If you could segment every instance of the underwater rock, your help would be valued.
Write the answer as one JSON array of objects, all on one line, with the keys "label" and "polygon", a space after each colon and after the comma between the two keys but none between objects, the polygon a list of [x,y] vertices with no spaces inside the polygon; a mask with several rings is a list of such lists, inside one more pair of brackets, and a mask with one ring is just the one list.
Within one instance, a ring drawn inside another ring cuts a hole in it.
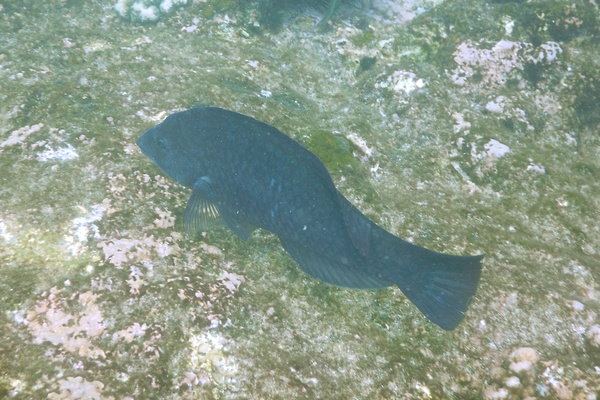
[{"label": "underwater rock", "polygon": [[186,5],[189,0],[120,0],[115,3],[114,8],[120,16],[126,19],[139,22],[155,22],[163,15],[171,13],[174,8],[178,6]]},{"label": "underwater rock", "polygon": [[591,347],[598,351],[600,351],[600,325],[593,325],[593,326],[589,328],[586,334],[586,337],[588,342],[590,346]]},{"label": "underwater rock", "polygon": [[534,349],[529,347],[522,347],[512,352],[510,357],[512,361],[510,365],[510,370],[517,374],[532,374],[534,366],[539,360],[538,352]]}]

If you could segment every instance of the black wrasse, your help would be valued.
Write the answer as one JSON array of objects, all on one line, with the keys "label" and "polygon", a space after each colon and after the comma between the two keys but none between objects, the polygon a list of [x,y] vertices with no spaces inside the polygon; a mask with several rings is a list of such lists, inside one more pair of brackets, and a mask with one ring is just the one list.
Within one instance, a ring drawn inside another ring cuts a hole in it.
[{"label": "black wrasse", "polygon": [[384,230],[361,213],[337,190],[326,168],[315,155],[275,128],[244,115],[214,107],[203,107],[172,114],[161,123],[143,134],[137,141],[138,146],[164,173],[181,184],[193,190],[184,213],[184,229],[190,234],[206,228],[211,221],[219,218],[240,238],[247,239],[254,228],[263,228],[277,235],[282,245],[307,274],[326,283],[349,288],[374,289],[397,285],[428,319],[448,331],[459,324],[476,290],[480,276],[482,256],[461,256],[442,254],[408,243]]}]

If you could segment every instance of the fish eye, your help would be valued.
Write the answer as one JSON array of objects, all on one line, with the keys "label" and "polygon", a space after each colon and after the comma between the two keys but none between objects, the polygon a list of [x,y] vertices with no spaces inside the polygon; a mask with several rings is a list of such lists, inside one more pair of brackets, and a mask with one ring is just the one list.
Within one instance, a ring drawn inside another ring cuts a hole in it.
[{"label": "fish eye", "polygon": [[162,150],[166,150],[167,146],[167,141],[163,138],[159,138],[156,143],[158,147]]}]

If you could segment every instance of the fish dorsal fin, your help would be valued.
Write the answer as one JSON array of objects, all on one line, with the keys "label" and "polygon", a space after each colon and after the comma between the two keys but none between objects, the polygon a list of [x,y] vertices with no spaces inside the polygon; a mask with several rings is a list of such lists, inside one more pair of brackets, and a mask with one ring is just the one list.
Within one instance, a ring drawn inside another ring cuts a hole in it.
[{"label": "fish dorsal fin", "polygon": [[193,235],[206,228],[217,220],[220,215],[219,209],[215,203],[216,196],[212,187],[209,177],[200,177],[195,183],[193,187],[191,196],[188,201],[183,217],[184,221],[184,229],[188,234]]},{"label": "fish dorsal fin", "polygon": [[365,216],[357,209],[338,191],[338,197],[347,229],[350,237],[355,247],[365,258],[370,259],[371,255],[371,241],[372,229],[375,224]]}]

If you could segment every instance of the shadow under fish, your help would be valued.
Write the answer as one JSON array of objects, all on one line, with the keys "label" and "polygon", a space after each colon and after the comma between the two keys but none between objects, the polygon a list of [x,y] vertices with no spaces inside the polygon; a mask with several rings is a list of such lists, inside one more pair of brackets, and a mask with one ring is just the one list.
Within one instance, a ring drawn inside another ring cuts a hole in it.
[{"label": "shadow under fish", "polygon": [[451,330],[459,324],[477,288],[481,272],[483,255],[471,256],[449,255],[432,251],[407,242],[391,234],[366,217],[337,190],[325,166],[315,155],[275,128],[245,115],[215,107],[202,107],[172,114],[138,138],[137,145],[165,174],[193,191],[184,212],[184,230],[191,234],[198,233],[219,217],[241,239],[246,240],[254,229],[261,228],[277,235],[283,247],[308,275],[329,284],[348,288],[377,289],[395,285],[410,299],[427,318],[444,329]]}]

